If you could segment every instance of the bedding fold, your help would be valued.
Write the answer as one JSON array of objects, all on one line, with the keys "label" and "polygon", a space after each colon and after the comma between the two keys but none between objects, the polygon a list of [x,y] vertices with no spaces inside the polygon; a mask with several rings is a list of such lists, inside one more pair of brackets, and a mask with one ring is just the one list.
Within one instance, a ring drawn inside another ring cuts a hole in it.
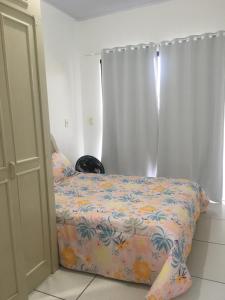
[{"label": "bedding fold", "polygon": [[151,286],[150,290],[147,296],[147,300],[169,300],[187,291],[191,284],[191,277],[186,265],[186,260],[190,252],[196,224],[200,214],[207,209],[208,201],[206,194],[198,184],[184,179],[151,178],[128,176],[85,174],[78,174],[71,177],[65,177],[55,183],[55,191],[59,253],[61,265],[70,269],[93,273],[120,280],[147,284]]}]

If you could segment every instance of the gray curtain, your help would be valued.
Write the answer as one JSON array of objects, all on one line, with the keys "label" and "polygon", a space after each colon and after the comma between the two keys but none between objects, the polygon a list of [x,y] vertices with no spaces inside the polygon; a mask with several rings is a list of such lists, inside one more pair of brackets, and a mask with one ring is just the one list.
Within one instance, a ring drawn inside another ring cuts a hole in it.
[{"label": "gray curtain", "polygon": [[156,87],[155,71],[156,55],[156,44],[147,44],[149,45],[128,46],[124,48],[117,48],[102,51],[102,78],[103,100],[103,137],[102,160],[107,173],[116,174],[148,176],[152,176],[156,175],[157,146],[158,140],[158,117]]},{"label": "gray curtain", "polygon": [[219,32],[215,34],[207,34],[200,36],[192,36],[186,39],[177,39],[169,43],[165,42],[161,44],[160,50],[161,72],[160,95],[159,138],[158,169],[158,176],[188,178],[197,182],[206,190],[210,198],[215,201],[222,201],[223,169],[223,140],[224,118],[224,103],[225,95],[224,90],[225,78],[224,74],[225,68],[225,32]]}]

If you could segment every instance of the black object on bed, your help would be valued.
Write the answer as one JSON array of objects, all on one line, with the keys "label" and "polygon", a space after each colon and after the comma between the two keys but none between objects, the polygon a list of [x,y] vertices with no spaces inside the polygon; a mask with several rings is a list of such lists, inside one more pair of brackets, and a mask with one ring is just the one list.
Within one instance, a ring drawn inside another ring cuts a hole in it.
[{"label": "black object on bed", "polygon": [[89,155],[84,155],[86,156],[83,156],[77,160],[75,168],[77,172],[91,173],[104,174],[105,172],[104,166],[103,165],[98,159],[94,157]]}]

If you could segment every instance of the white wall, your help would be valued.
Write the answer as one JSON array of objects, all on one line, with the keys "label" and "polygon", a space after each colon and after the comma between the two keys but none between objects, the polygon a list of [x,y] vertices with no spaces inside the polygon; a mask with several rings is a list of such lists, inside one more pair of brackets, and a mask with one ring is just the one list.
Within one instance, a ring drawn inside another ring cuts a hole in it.
[{"label": "white wall", "polygon": [[[82,22],[78,22],[51,6],[43,2],[42,6],[47,74],[51,129],[62,151],[66,153],[73,160],[84,153],[100,157],[99,145],[101,140],[101,132],[102,128],[101,119],[100,65],[100,56],[85,56],[93,52],[99,52],[104,48],[154,41],[154,42],[208,32],[214,32],[225,28],[225,0],[171,0],[160,4],[151,5]],[[65,118],[69,120],[69,128],[65,130],[64,123]]]},{"label": "white wall", "polygon": [[101,148],[102,142],[102,104],[101,89],[101,85],[100,56],[94,56],[92,57],[85,57],[85,59],[82,59],[81,68],[81,77],[83,78],[82,87],[82,95],[83,117],[84,146],[84,151],[86,155],[92,155],[100,159],[102,150]]},{"label": "white wall", "polygon": [[[44,2],[42,2],[42,19],[44,38],[45,56],[46,62],[47,82],[49,106],[51,131],[55,138],[59,148],[73,161],[83,154],[83,127],[82,114],[81,93],[80,70],[80,24],[72,18]],[[65,128],[65,120],[68,120],[68,128]]]},{"label": "white wall", "polygon": [[[81,23],[81,36],[82,72],[82,101],[84,109],[84,126],[85,140],[84,145],[86,153],[98,155],[96,141],[98,141],[97,137],[101,128],[99,113],[96,108],[100,107],[99,84],[99,64],[100,56],[89,57],[84,55],[94,52],[99,52],[104,48],[134,44],[153,41],[158,42],[169,39],[207,32],[214,32],[218,30],[225,29],[225,0],[172,0],[160,4],[156,4],[125,12],[115,14],[86,21]],[[94,122],[90,126],[90,117]]]}]

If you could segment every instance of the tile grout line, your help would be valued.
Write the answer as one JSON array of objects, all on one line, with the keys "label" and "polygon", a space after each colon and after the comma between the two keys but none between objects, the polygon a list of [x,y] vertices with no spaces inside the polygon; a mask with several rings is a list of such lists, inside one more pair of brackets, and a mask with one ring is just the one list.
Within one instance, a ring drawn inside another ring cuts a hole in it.
[{"label": "tile grout line", "polygon": [[205,219],[210,220],[216,220],[225,221],[225,217],[215,217],[204,215],[200,215],[200,216],[197,222]]},{"label": "tile grout line", "polygon": [[[80,298],[85,292],[93,282],[96,279],[97,275],[96,274],[86,286],[81,293],[77,296],[76,300],[80,299]],[[195,241],[209,244],[213,244],[221,246],[225,246],[225,244],[201,240],[199,239],[194,239],[193,237],[193,241]],[[204,278],[197,276],[193,276],[191,277],[195,278],[208,281],[211,282],[217,283],[225,285],[225,283],[223,282],[218,281]],[[56,298],[56,299],[65,300],[64,298],[61,298],[57,296],[41,291],[37,289],[33,290],[43,294]],[[209,217],[205,216],[205,218],[215,220],[221,220],[225,221],[225,219],[223,218],[213,217]]]},{"label": "tile grout line", "polygon": [[204,278],[197,276],[193,276],[193,275],[190,277],[199,279],[212,282],[221,284],[225,285],[225,283],[223,282],[218,281]]},{"label": "tile grout line", "polygon": [[[95,275],[92,279],[86,286],[83,291],[79,294],[75,300],[81,299],[80,298],[85,292],[97,277],[97,275]],[[190,277],[195,278],[207,281],[216,283],[225,285],[225,283],[223,282],[209,279],[198,276],[191,275],[193,276]],[[36,290],[35,288],[34,293],[35,291],[40,293],[43,294],[50,296],[56,299],[65,300],[66,300],[65,298],[61,298],[57,296],[50,294],[46,292],[41,291],[37,289]]]},{"label": "tile grout line", "polygon": [[81,299],[80,298],[89,287],[93,282],[96,278],[97,276],[96,274],[92,279],[86,286],[80,294],[79,294],[75,300]]},{"label": "tile grout line", "polygon": [[194,241],[205,243],[218,245],[223,246],[225,246],[225,244],[221,243],[213,242],[206,241],[193,238],[193,242]]},{"label": "tile grout line", "polygon": [[57,299],[64,300],[66,299],[62,298],[61,298],[57,296],[44,292],[37,289],[34,290],[34,291],[47,295]]}]

